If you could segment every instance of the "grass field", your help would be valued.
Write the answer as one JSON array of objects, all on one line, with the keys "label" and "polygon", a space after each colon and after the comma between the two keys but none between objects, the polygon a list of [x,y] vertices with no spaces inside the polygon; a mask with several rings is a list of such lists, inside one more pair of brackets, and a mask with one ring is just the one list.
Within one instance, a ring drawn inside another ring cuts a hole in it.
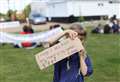
[{"label": "grass field", "polygon": [[[53,66],[41,71],[38,67],[36,63],[34,55],[44,49],[42,48],[36,48],[31,50],[21,49],[16,49],[14,48],[10,45],[5,45],[1,47],[0,48],[0,82],[52,82],[53,72]],[[88,78],[86,77],[85,79],[87,80],[84,82],[120,82],[120,35],[97,35],[89,34],[86,45],[87,45],[87,50],[92,59],[93,64],[94,72],[92,76]]]}]

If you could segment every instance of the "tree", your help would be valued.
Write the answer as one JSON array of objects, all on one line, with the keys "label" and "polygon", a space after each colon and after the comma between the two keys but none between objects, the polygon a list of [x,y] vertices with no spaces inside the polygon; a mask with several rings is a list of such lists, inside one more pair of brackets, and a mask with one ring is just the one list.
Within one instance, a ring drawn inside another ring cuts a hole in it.
[{"label": "tree", "polygon": [[0,17],[4,16],[4,14],[2,13],[0,13]]},{"label": "tree", "polygon": [[9,11],[8,9],[7,15],[10,19],[11,15],[14,11],[10,9]]},{"label": "tree", "polygon": [[83,16],[80,16],[78,19],[78,21],[82,22],[86,20],[85,19]]},{"label": "tree", "polygon": [[24,13],[26,17],[28,17],[31,11],[31,9],[30,5],[27,5],[24,9]]},{"label": "tree", "polygon": [[10,9],[9,11],[8,9],[7,16],[9,19],[7,20],[15,20],[16,18],[16,13],[17,11],[16,10],[14,11]]}]

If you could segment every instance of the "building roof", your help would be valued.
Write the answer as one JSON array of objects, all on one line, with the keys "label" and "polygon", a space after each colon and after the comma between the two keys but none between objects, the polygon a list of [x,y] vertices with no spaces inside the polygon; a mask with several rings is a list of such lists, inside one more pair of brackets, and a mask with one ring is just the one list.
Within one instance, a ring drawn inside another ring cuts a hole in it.
[{"label": "building roof", "polygon": [[49,2],[57,2],[70,1],[108,1],[119,2],[120,0],[34,0],[32,1],[36,1]]},{"label": "building roof", "polygon": [[88,2],[93,1],[107,1],[113,3],[120,3],[120,0],[31,0],[34,2],[45,2],[49,4],[64,3],[64,2],[73,1],[90,1]]}]

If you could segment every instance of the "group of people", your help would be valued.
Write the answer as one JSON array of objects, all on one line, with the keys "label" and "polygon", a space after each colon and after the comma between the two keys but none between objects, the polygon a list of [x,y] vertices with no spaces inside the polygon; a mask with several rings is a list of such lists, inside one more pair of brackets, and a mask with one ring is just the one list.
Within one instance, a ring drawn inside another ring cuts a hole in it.
[{"label": "group of people", "polygon": [[112,34],[110,33],[116,34],[120,34],[120,20],[116,18],[116,15],[112,16],[114,17],[111,17],[107,24],[106,23],[103,27],[102,24],[98,24],[98,26],[91,30],[93,31],[90,32],[94,33],[101,34],[105,33],[103,34]]}]

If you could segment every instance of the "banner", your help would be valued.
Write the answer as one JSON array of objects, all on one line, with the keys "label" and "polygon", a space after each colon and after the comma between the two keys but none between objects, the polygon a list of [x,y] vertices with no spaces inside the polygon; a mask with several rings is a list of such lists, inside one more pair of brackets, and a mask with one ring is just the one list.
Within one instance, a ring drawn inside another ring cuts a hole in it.
[{"label": "banner", "polygon": [[49,66],[65,58],[70,56],[75,53],[80,51],[81,50],[85,48],[83,47],[81,41],[77,38],[73,40],[72,40],[68,38],[69,39],[66,39],[55,45],[47,49],[46,49],[43,51],[35,55],[35,56],[37,63],[39,66],[41,70],[48,67]]},{"label": "banner", "polygon": [[2,22],[0,23],[0,27],[1,29],[6,28],[11,28],[20,27],[20,22],[18,21],[14,21],[10,22]]},{"label": "banner", "polygon": [[57,34],[61,32],[62,32],[64,31],[60,28],[57,28],[49,31],[38,33],[29,34],[23,35],[17,34],[13,34],[2,32],[0,32],[0,43],[16,43],[14,44],[20,43],[25,41],[34,42],[48,42],[48,39],[51,37],[53,37]]}]

